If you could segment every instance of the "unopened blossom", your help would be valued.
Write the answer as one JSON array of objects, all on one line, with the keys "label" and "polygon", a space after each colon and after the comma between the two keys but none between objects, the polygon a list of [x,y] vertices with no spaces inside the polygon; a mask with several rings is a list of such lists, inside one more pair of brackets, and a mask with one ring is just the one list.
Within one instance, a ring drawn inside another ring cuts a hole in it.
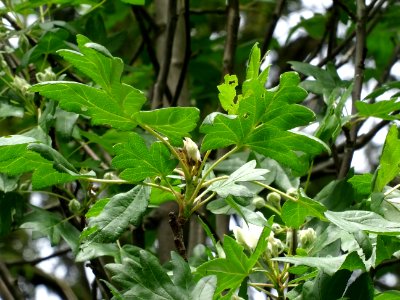
[{"label": "unopened blossom", "polygon": [[200,152],[196,143],[191,139],[187,137],[185,137],[183,143],[184,145],[184,149],[189,159],[196,163],[201,161],[201,157]]}]

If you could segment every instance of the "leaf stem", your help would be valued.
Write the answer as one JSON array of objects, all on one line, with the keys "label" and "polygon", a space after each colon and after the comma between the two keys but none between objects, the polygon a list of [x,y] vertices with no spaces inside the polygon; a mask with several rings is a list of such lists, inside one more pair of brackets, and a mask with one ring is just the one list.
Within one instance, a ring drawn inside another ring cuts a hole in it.
[{"label": "leaf stem", "polygon": [[385,197],[389,195],[393,192],[399,188],[400,188],[400,184],[398,184],[396,185],[386,192],[384,194]]},{"label": "leaf stem", "polygon": [[45,194],[56,197],[60,198],[69,202],[72,200],[68,198],[59,194],[47,191],[38,191],[32,190],[26,191],[20,190],[19,193],[26,194],[38,193]]},{"label": "leaf stem", "polygon": [[236,146],[231,149],[231,150],[227,152],[213,163],[205,172],[200,181],[197,185],[189,201],[191,203],[193,203],[204,183],[207,177],[217,165],[218,165],[224,160],[232,154],[239,150],[239,148],[240,147]]},{"label": "leaf stem", "polygon": [[259,181],[252,181],[252,182],[265,188],[269,190],[277,193],[283,197],[292,201],[297,202],[298,200],[296,198],[289,195],[277,189],[270,186]]},{"label": "leaf stem", "polygon": [[[216,194],[214,191],[211,195],[201,202],[197,203],[191,210],[191,213],[194,213],[196,211],[202,206],[211,200]],[[197,200],[198,201],[202,198],[200,196],[198,197],[194,200],[194,204]],[[199,199],[199,200],[196,199],[200,198]]]},{"label": "leaf stem", "polygon": [[179,160],[182,167],[182,169],[185,175],[186,180],[187,179],[191,178],[190,171],[182,160],[180,156],[176,150],[165,138],[155,131],[150,127],[144,124],[140,124],[140,126],[154,136],[159,140],[166,145],[173,155]]}]

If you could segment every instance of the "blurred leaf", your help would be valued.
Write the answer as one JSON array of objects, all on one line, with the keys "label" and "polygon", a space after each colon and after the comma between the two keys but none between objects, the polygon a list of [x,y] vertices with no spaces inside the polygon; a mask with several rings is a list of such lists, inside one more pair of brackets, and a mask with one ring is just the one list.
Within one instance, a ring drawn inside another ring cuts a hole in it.
[{"label": "blurred leaf", "polygon": [[[0,191],[0,239],[10,233],[12,228],[12,224],[17,222],[22,216],[24,205],[24,200],[19,193],[9,192]],[[2,178],[5,176],[1,176]]]},{"label": "blurred leaf", "polygon": [[385,186],[387,184],[399,174],[400,170],[400,142],[398,129],[396,125],[392,125],[389,130],[383,147],[382,154],[380,160],[380,164],[375,173],[374,178],[373,187],[373,191],[377,192],[381,192]]},{"label": "blurred leaf", "polygon": [[161,176],[164,178],[172,172],[177,165],[177,160],[171,158],[171,154],[166,146],[160,142],[154,142],[149,150],[140,135],[132,133],[128,142],[115,145],[114,149],[116,156],[112,161],[113,166],[120,169],[124,169],[120,175],[121,178],[133,182],[140,182],[148,177]]},{"label": "blurred leaf", "polygon": [[380,87],[376,89],[365,97],[365,101],[367,99],[372,99],[376,98],[381,95],[392,89],[400,89],[400,82],[398,81],[394,82],[389,82],[384,84]]},{"label": "blurred leaf", "polygon": [[[90,234],[85,234],[85,231],[82,233],[86,240],[90,242],[107,243],[116,241],[120,236],[130,225],[139,226],[142,218],[147,208],[150,192],[150,188],[146,186],[142,186],[138,185],[126,193],[117,194],[110,198],[110,199],[104,207],[100,214],[89,219],[88,229]],[[95,230],[89,230],[93,227]]]},{"label": "blurred leaf", "polygon": [[33,207],[31,212],[24,216],[22,223],[21,228],[30,229],[41,233],[47,235],[52,245],[58,245],[60,242],[61,236],[71,248],[73,252],[77,251],[79,247],[79,231],[66,220],[64,220],[58,215],[39,208],[37,207]]},{"label": "blurred leaf", "polygon": [[291,263],[295,265],[304,265],[317,268],[321,271],[329,275],[333,275],[335,273],[339,270],[344,269],[351,271],[360,269],[365,270],[365,265],[355,251],[351,253],[343,255],[338,257],[305,257],[301,256],[285,257],[279,257],[271,259],[275,261],[286,262]]},{"label": "blurred leaf", "polygon": [[227,114],[236,114],[236,113],[238,106],[238,99],[234,99],[236,98],[236,92],[235,88],[236,88],[238,84],[238,80],[236,76],[237,75],[228,75],[228,74],[224,76],[224,80],[225,82],[217,87],[219,92],[219,100],[223,109],[229,113]]},{"label": "blurred leaf", "polygon": [[143,5],[145,4],[145,0],[121,0],[122,2],[135,5]]},{"label": "blurred leaf", "polygon": [[374,296],[374,285],[370,276],[369,273],[362,273],[355,281],[351,283],[349,287],[348,287],[344,296],[344,297],[348,297],[348,299],[361,300],[370,300],[375,299]]},{"label": "blurred leaf", "polygon": [[116,244],[112,243],[113,244],[99,243],[92,243],[94,242],[86,244],[81,245],[78,253],[76,256],[75,260],[78,262],[90,261],[89,260],[103,256],[116,256],[119,250],[119,249]]},{"label": "blurred leaf", "polygon": [[400,120],[400,115],[390,114],[394,112],[400,110],[400,103],[397,98],[390,100],[381,100],[377,102],[373,103],[366,103],[361,101],[357,101],[356,104],[357,109],[360,116],[369,117],[373,117],[380,118],[384,120]]},{"label": "blurred leaf", "polygon": [[363,231],[357,231],[353,233],[353,234],[358,244],[361,248],[362,249],[365,256],[365,260],[368,260],[371,256],[373,252],[373,247],[368,235]]},{"label": "blurred leaf", "polygon": [[386,291],[375,296],[374,300],[395,300],[399,299],[400,295],[400,291],[392,290],[388,290],[390,291]]},{"label": "blurred leaf", "polygon": [[385,260],[392,258],[393,254],[399,250],[400,248],[400,239],[397,237],[383,236],[379,236],[377,237],[376,248],[376,255],[375,266],[377,266]]},{"label": "blurred leaf", "polygon": [[200,279],[196,285],[191,292],[189,300],[197,300],[212,299],[217,285],[217,276],[213,275],[209,275],[211,276],[206,276]]}]

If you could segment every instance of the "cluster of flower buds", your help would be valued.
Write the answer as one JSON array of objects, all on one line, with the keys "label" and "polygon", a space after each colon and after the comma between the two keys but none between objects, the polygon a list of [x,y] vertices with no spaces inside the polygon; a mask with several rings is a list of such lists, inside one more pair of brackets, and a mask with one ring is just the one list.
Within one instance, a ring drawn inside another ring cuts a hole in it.
[{"label": "cluster of flower buds", "polygon": [[306,229],[300,230],[298,231],[298,235],[299,247],[303,248],[307,248],[316,240],[317,236],[315,230],[312,228],[308,228]]},{"label": "cluster of flower buds", "polygon": [[20,91],[22,95],[26,96],[31,95],[34,93],[29,92],[29,88],[32,86],[23,78],[18,76],[15,76],[12,84],[15,89]]},{"label": "cluster of flower buds", "polygon": [[42,82],[49,81],[53,81],[57,79],[57,77],[55,73],[53,72],[51,67],[49,67],[45,69],[44,72],[40,72],[36,73],[36,78],[39,83]]}]

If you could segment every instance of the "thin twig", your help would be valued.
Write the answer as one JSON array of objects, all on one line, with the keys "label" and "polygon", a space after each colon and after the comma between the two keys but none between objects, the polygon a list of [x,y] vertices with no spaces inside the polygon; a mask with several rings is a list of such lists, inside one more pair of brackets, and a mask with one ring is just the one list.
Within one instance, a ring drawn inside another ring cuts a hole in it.
[{"label": "thin twig", "polygon": [[189,0],[184,0],[184,12],[185,36],[185,49],[182,67],[173,97],[172,101],[171,102],[171,106],[176,106],[178,102],[178,100],[181,94],[184,83],[186,78],[187,70],[189,65],[191,53],[191,36],[189,5],[190,5]]},{"label": "thin twig", "polygon": [[7,266],[13,266],[29,264],[30,265],[35,265],[47,260],[57,257],[62,256],[66,254],[72,250],[68,248],[69,249],[63,249],[55,252],[47,256],[43,257],[42,257],[28,261],[23,260],[7,263]]},{"label": "thin twig", "polygon": [[269,47],[277,24],[282,14],[282,13],[287,1],[285,0],[278,0],[276,4],[275,9],[271,17],[271,19],[268,25],[265,36],[262,46],[261,53],[262,57],[265,54]]},{"label": "thin twig", "polygon": [[[356,101],[360,99],[364,77],[364,64],[366,53],[366,31],[367,15],[366,11],[365,0],[357,0],[357,12],[356,35],[355,62],[354,84],[352,94],[352,115],[357,114],[357,109],[355,105]],[[355,123],[346,134],[346,145],[342,162],[338,177],[340,178],[344,178],[349,170],[355,149],[355,147],[357,136],[357,126]]]},{"label": "thin twig", "polygon": [[162,106],[163,101],[162,101],[167,85],[167,80],[171,64],[173,45],[175,33],[176,26],[178,17],[177,14],[177,0],[169,0],[168,5],[168,19],[166,32],[164,50],[165,48],[163,61],[160,68],[160,72],[158,74],[156,83],[154,89],[154,93],[152,101],[152,109]]},{"label": "thin twig", "polygon": [[227,5],[227,25],[226,30],[227,34],[226,39],[224,50],[223,61],[223,75],[228,74],[232,74],[234,71],[234,60],[237,42],[237,39],[240,19],[239,12],[239,0],[228,0]]}]

